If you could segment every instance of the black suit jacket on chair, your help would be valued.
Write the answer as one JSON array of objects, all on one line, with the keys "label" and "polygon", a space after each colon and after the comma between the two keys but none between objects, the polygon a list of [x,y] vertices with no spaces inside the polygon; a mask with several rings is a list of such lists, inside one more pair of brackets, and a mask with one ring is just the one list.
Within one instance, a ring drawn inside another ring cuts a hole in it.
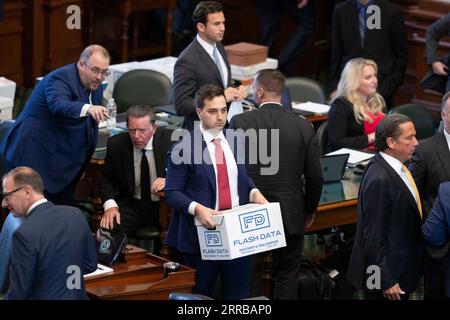
[{"label": "black suit jacket on chair", "polygon": [[406,185],[400,177],[378,152],[363,175],[358,198],[358,206],[357,233],[350,260],[348,272],[348,281],[358,288],[366,288],[366,278],[373,274],[373,270],[367,274],[367,268],[372,265],[378,266],[380,270],[381,282],[381,289],[385,290],[398,283],[407,294],[414,291],[422,274],[424,254],[424,246],[421,233],[421,218],[414,198]]},{"label": "black suit jacket on chair", "polygon": [[[124,132],[114,136],[109,139],[107,145],[107,152],[101,182],[101,195],[103,204],[107,199],[113,199],[119,203],[128,203],[134,195],[135,184],[133,154],[133,145],[128,133]],[[156,130],[153,139],[153,150],[157,177],[165,177],[166,165],[166,156],[171,144],[171,135],[173,130],[161,127]]]},{"label": "black suit jacket on chair", "polygon": [[[212,58],[195,38],[191,43],[179,56],[175,65],[174,70],[173,94],[175,102],[175,108],[178,115],[185,116],[184,124],[184,128],[192,131],[194,121],[199,120],[195,110],[194,97],[197,91],[201,86],[210,84],[226,89],[221,77],[220,72]],[[217,47],[224,60],[228,70],[228,87],[231,82],[231,70],[224,47],[221,43],[217,43]]]},{"label": "black suit jacket on chair", "polygon": [[273,160],[275,154],[279,154],[279,169],[273,175],[261,175],[261,168],[267,168],[271,165],[264,165],[260,163],[248,165],[248,172],[258,188],[267,199],[272,202],[280,202],[281,211],[285,230],[288,234],[299,235],[304,234],[304,215],[315,213],[320,198],[322,187],[322,175],[319,160],[319,151],[314,136],[314,131],[310,123],[306,120],[285,109],[281,105],[268,103],[257,110],[247,112],[233,117],[230,124],[230,128],[247,130],[254,129],[258,132],[258,144],[261,140],[260,129],[266,129],[270,138],[270,129],[279,129],[279,140],[271,143],[280,149],[270,148],[271,140],[267,139],[269,148],[267,154],[271,155]]},{"label": "black suit jacket on chair", "polygon": [[413,176],[421,196],[423,212],[428,215],[432,207],[438,192],[439,185],[443,182],[450,181],[450,151],[443,131],[436,134],[432,137],[420,143],[416,150],[409,168]]},{"label": "black suit jacket on chair", "polygon": [[341,73],[346,63],[351,59],[361,57],[374,60],[378,66],[378,91],[384,97],[391,97],[395,92],[397,88],[403,81],[407,63],[407,40],[406,29],[402,12],[397,7],[385,0],[375,0],[373,4],[379,7],[381,19],[380,29],[366,29],[364,41],[364,45],[361,46],[359,27],[358,12],[354,5],[354,0],[348,0],[335,7],[333,15],[332,42],[332,54],[330,70],[330,89],[335,90],[339,81]]}]

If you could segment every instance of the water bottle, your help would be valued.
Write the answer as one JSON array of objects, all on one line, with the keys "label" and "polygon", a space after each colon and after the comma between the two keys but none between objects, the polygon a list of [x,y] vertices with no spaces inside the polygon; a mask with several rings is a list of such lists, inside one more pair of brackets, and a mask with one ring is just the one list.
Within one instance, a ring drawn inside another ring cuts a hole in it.
[{"label": "water bottle", "polygon": [[115,129],[116,127],[116,122],[117,106],[114,100],[114,98],[110,98],[110,99],[107,105],[108,116],[107,123],[107,129]]}]

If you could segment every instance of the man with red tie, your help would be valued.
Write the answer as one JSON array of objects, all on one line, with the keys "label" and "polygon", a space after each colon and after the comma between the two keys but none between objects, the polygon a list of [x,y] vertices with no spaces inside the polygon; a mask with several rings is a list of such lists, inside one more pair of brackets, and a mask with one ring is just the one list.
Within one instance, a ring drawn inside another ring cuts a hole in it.
[{"label": "man with red tie", "polygon": [[192,291],[194,293],[212,296],[217,277],[220,274],[222,293],[222,299],[240,299],[249,297],[250,267],[250,257],[245,257],[224,261],[205,261],[201,259],[198,238],[194,218],[196,216],[204,227],[210,229],[214,228],[213,215],[218,215],[220,211],[251,202],[263,204],[268,202],[255,186],[252,180],[248,177],[244,161],[239,161],[238,152],[246,149],[235,141],[233,134],[227,135],[223,129],[227,118],[227,107],[223,89],[209,84],[200,88],[195,96],[196,111],[201,121],[195,123],[193,132],[185,137],[172,148],[168,155],[165,194],[166,201],[175,211],[169,227],[166,243],[182,253],[184,264],[196,269],[196,283]]}]

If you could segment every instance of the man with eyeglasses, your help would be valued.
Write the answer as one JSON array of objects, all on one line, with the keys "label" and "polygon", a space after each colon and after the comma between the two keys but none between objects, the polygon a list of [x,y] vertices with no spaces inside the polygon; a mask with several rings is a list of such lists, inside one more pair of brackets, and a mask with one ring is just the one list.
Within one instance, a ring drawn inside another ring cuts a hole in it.
[{"label": "man with eyeglasses", "polygon": [[131,236],[142,227],[158,227],[158,204],[159,198],[155,193],[164,189],[165,183],[166,155],[172,142],[171,137],[173,130],[162,127],[158,127],[155,123],[155,114],[151,107],[144,105],[131,106],[127,111],[126,118],[128,131],[111,137],[108,141],[104,168],[101,181],[101,194],[105,212],[100,223],[101,227],[116,230]]},{"label": "man with eyeglasses", "polygon": [[3,178],[3,197],[2,206],[10,211],[16,217],[24,217],[23,221],[12,236],[10,273],[9,277],[10,283],[5,299],[23,300],[28,299],[38,300],[47,299],[51,300],[70,299],[87,299],[82,275],[95,271],[97,267],[97,257],[94,240],[91,234],[89,226],[85,218],[79,209],[67,206],[57,206],[45,198],[43,181],[37,172],[28,167],[18,167],[7,173]]},{"label": "man with eyeglasses", "polygon": [[36,170],[43,177],[47,198],[57,204],[72,204],[74,188],[89,162],[96,146],[98,131],[98,122],[107,119],[107,109],[101,105],[103,93],[102,83],[109,71],[110,56],[106,49],[98,45],[91,45],[84,49],[77,63],[66,65],[46,75],[37,85],[22,112],[12,127],[6,134],[1,144],[0,150],[5,158],[5,165],[7,170],[20,166],[28,166]]}]

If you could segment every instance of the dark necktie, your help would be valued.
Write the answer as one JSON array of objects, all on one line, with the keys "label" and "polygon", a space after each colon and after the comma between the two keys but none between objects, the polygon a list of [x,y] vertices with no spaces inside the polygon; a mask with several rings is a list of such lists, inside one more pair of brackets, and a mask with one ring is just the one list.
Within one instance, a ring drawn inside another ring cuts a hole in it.
[{"label": "dark necktie", "polygon": [[367,7],[362,6],[359,12],[359,29],[360,33],[361,47],[365,46],[364,45],[364,41],[366,28],[366,13]]},{"label": "dark necktie", "polygon": [[141,167],[141,180],[140,178],[141,186],[141,200],[144,201],[151,201],[150,184],[150,173],[148,161],[146,154],[146,150],[144,149],[142,150]]},{"label": "dark necktie", "polygon": [[213,142],[215,145],[215,156],[217,173],[218,187],[218,199],[219,205],[218,210],[223,210],[230,209],[232,205],[231,201],[231,197],[227,167],[226,161],[223,150],[220,143],[220,139],[214,139]]}]

